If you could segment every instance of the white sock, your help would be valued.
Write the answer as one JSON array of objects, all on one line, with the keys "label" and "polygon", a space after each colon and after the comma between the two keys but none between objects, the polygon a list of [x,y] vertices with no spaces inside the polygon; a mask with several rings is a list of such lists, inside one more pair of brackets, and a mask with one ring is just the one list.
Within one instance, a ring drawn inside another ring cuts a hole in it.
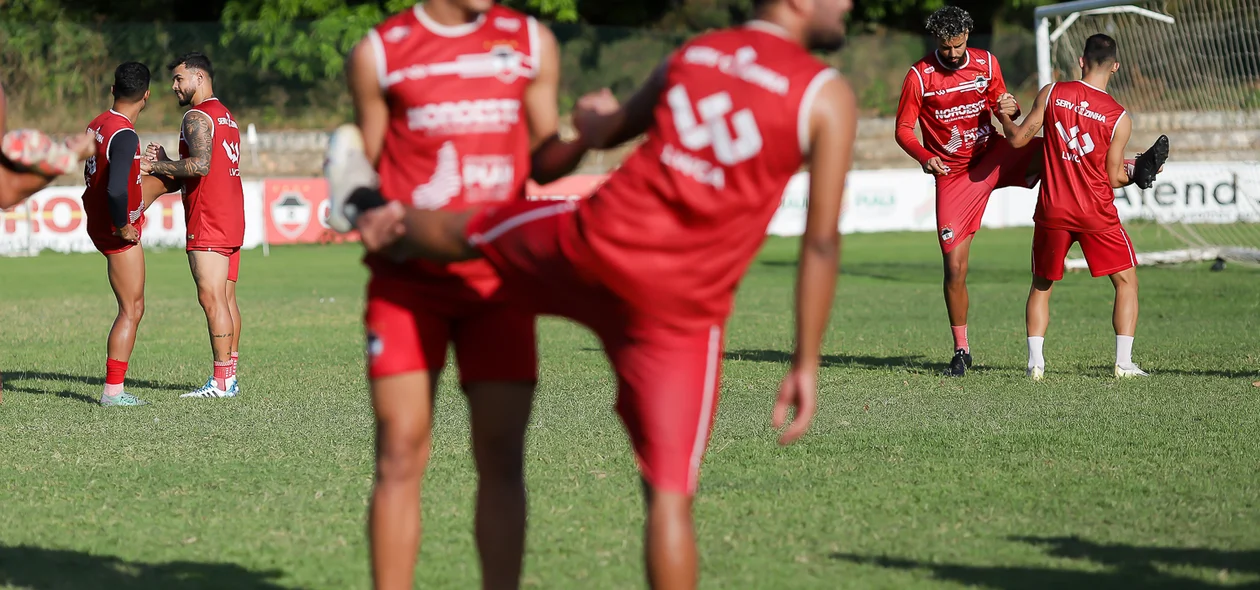
[{"label": "white sock", "polygon": [[1029,355],[1028,364],[1028,368],[1037,367],[1044,368],[1045,364],[1043,356],[1043,351],[1044,337],[1027,337]]},{"label": "white sock", "polygon": [[1132,349],[1134,341],[1134,336],[1116,335],[1116,365],[1127,366],[1132,365]]}]

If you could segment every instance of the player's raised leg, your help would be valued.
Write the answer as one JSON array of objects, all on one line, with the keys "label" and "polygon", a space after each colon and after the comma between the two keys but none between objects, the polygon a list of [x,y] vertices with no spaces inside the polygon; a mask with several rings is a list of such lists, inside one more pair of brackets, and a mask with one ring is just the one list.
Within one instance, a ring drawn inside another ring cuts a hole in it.
[{"label": "player's raised leg", "polygon": [[233,322],[228,303],[227,290],[229,267],[229,256],[214,251],[189,251],[188,256],[191,270],[197,289],[199,302],[206,315],[213,361],[212,375],[204,386],[180,397],[190,398],[209,398],[232,397],[230,390],[231,347],[233,339]]},{"label": "player's raised leg", "polygon": [[145,262],[142,248],[137,245],[122,251],[107,255],[108,277],[118,304],[118,313],[109,333],[107,348],[107,364],[106,379],[100,402],[102,406],[138,406],[147,403],[124,391],[124,382],[129,362],[134,346],[139,325],[144,313]]}]

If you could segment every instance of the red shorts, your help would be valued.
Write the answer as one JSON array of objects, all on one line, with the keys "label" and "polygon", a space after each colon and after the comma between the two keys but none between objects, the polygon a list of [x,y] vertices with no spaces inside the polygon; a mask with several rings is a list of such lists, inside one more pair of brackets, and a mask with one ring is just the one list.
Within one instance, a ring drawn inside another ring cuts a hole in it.
[{"label": "red shorts", "polygon": [[590,327],[600,339],[619,383],[616,408],[627,431],[643,477],[656,489],[678,493],[695,494],[700,463],[705,451],[718,402],[723,343],[723,320],[702,328],[684,328],[638,311],[594,279],[570,253],[581,247],[575,228],[575,203],[521,202],[480,212],[469,222],[468,238],[498,270],[512,302],[534,312],[567,317]]},{"label": "red shorts", "polygon": [[1037,226],[1034,231],[1032,262],[1033,275],[1057,282],[1063,278],[1065,258],[1073,242],[1079,243],[1093,277],[1109,276],[1136,266],[1136,254],[1126,231],[1120,225],[1102,233],[1083,233]]},{"label": "red shorts", "polygon": [[991,194],[996,188],[1021,187],[1030,188],[1038,182],[1040,176],[1030,173],[1029,169],[1032,164],[1040,160],[1044,139],[1036,138],[1022,148],[1013,148],[1008,141],[999,136],[992,136],[990,140],[991,145],[977,163],[964,172],[936,178],[936,211],[939,243],[943,252],[947,253],[978,231]]},{"label": "red shorts", "polygon": [[535,317],[503,302],[477,299],[462,291],[445,296],[419,291],[411,280],[375,276],[369,280],[365,316],[369,380],[420,371],[438,372],[444,367],[448,345],[453,341],[462,383],[499,381],[516,382],[535,382],[537,378]]},{"label": "red shorts", "polygon": [[240,248],[211,248],[198,247],[186,249],[189,252],[200,251],[213,252],[229,258],[229,265],[228,280],[234,282],[238,282],[240,263]]},{"label": "red shorts", "polygon": [[[124,252],[137,245],[137,243],[128,242],[113,234],[112,222],[105,228],[89,227],[88,235],[97,250],[104,255],[108,256]],[[142,236],[145,219],[142,215],[132,224]]]}]

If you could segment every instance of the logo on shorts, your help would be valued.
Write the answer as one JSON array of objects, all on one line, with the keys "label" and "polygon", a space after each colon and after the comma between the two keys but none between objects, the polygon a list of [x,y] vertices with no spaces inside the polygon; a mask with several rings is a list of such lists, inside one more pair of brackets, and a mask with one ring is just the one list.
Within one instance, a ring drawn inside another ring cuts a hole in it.
[{"label": "logo on shorts", "polygon": [[195,239],[195,234],[191,233],[187,234],[187,240],[190,241],[194,241]]},{"label": "logo on shorts", "polygon": [[368,332],[367,337],[367,353],[370,360],[373,360],[380,356],[383,352],[384,346],[382,339],[373,332]]},{"label": "logo on shorts", "polygon": [[274,202],[271,207],[272,218],[276,228],[282,235],[289,239],[297,239],[308,227],[311,217],[312,208],[308,200],[299,192],[286,192],[281,195],[279,199]]},{"label": "logo on shorts", "polygon": [[940,238],[944,243],[948,243],[952,242],[955,236],[954,232],[950,226],[946,226],[940,230]]}]

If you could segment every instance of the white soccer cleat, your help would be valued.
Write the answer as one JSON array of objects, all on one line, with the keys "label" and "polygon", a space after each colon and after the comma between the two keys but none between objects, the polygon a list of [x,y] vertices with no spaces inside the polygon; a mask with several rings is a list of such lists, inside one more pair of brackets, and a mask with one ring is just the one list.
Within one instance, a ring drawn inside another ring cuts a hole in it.
[{"label": "white soccer cleat", "polygon": [[1150,377],[1150,375],[1135,364],[1122,365],[1116,364],[1114,368],[1114,373],[1116,378]]},{"label": "white soccer cleat", "polygon": [[346,124],[337,128],[331,135],[324,164],[324,175],[328,182],[330,206],[327,222],[330,227],[336,231],[346,233],[354,229],[354,221],[358,214],[357,208],[347,202],[357,188],[377,188],[379,179],[366,155],[362,136],[358,127],[352,124]]},{"label": "white soccer cleat", "polygon": [[181,395],[180,398],[195,398],[199,399],[216,398],[227,398],[236,396],[236,391],[219,389],[216,385],[212,376],[206,384],[194,391]]},{"label": "white soccer cleat", "polygon": [[1026,376],[1035,382],[1039,382],[1043,380],[1045,376],[1044,367],[1036,366],[1028,367],[1026,371]]}]

